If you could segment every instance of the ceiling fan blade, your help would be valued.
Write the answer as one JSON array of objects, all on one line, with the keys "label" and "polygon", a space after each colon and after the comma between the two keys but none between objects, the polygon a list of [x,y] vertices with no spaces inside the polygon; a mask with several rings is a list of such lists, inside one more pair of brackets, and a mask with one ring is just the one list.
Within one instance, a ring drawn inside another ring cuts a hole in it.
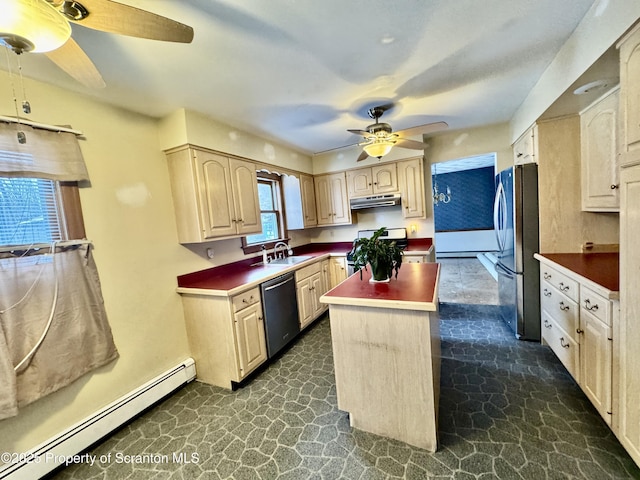
[{"label": "ceiling fan blade", "polygon": [[401,138],[399,138],[394,145],[404,148],[419,150],[423,150],[428,147],[428,144],[413,140]]},{"label": "ceiling fan blade", "polygon": [[105,83],[101,75],[95,66],[86,54],[72,38],[69,38],[63,46],[55,50],[46,53],[45,55],[64,71],[79,82],[88,87],[93,88],[105,88]]},{"label": "ceiling fan blade", "polygon": [[357,162],[364,160],[369,157],[369,156],[366,151],[363,150],[357,159]]},{"label": "ceiling fan blade", "polygon": [[348,131],[354,134],[363,136],[367,136],[371,135],[368,131],[364,130],[356,129],[349,129],[346,131]]},{"label": "ceiling fan blade", "polygon": [[413,127],[399,131],[395,132],[396,133],[403,137],[408,137],[427,134],[447,129],[449,125],[445,122],[433,122],[435,123],[430,123]]},{"label": "ceiling fan blade", "polygon": [[[107,32],[148,39],[184,43],[191,43],[194,33],[191,27],[165,17],[140,9],[108,0],[83,0],[80,2],[89,13],[85,18],[73,19],[65,15],[70,21],[89,28]],[[63,6],[60,11],[65,11]]]}]

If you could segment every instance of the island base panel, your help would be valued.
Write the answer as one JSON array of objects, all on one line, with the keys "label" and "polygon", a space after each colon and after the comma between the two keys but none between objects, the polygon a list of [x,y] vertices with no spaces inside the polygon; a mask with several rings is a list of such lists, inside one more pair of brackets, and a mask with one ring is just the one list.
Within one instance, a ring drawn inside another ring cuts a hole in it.
[{"label": "island base panel", "polygon": [[330,319],[335,368],[338,408],[349,413],[351,426],[355,428],[401,441],[434,452],[437,447],[437,414],[440,373],[440,344],[438,318],[437,312],[357,307],[331,304],[330,309]]}]

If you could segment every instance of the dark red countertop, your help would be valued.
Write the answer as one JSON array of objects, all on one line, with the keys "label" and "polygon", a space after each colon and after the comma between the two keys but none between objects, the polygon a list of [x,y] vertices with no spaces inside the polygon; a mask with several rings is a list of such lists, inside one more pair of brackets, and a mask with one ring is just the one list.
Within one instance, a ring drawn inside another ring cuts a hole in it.
[{"label": "dark red countertop", "polygon": [[556,253],[550,254],[544,253],[538,254],[541,256],[576,273],[613,292],[619,292],[619,255],[616,251],[615,253]]},{"label": "dark red countertop", "polygon": [[[263,267],[250,265],[263,261],[261,255],[251,258],[178,276],[178,288],[202,289],[218,291],[230,291],[240,287],[265,280],[284,270],[290,269],[290,266],[274,267],[276,266]],[[331,242],[329,243],[314,243],[292,248],[295,255],[312,256],[319,256],[328,254],[339,255],[345,255],[352,249],[352,242]],[[410,239],[406,251],[428,251],[432,244],[432,239],[428,238]]]},{"label": "dark red countertop", "polygon": [[418,310],[433,311],[437,310],[437,290],[440,264],[436,263],[416,263],[414,264],[402,264],[397,278],[393,277],[388,283],[370,283],[371,271],[363,271],[362,281],[360,275],[356,273],[321,297],[322,303],[387,308],[414,309]]}]

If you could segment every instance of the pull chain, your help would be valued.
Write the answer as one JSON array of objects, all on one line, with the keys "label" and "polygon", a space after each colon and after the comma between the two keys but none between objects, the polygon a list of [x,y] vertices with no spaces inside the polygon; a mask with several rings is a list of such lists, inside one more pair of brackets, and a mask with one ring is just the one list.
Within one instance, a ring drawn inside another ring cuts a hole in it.
[{"label": "pull chain", "polygon": [[22,71],[22,67],[20,59],[20,55],[17,55],[17,59],[18,67],[20,82],[22,89],[22,108],[23,112],[27,115],[31,113],[31,105],[27,99],[26,92]]},{"label": "pull chain", "polygon": [[12,89],[13,98],[16,116],[17,120],[16,125],[17,139],[20,144],[26,144],[26,136],[24,132],[20,130],[20,115],[17,102],[17,97],[15,88],[14,77],[9,56],[9,50],[7,47],[5,50],[11,87]]}]

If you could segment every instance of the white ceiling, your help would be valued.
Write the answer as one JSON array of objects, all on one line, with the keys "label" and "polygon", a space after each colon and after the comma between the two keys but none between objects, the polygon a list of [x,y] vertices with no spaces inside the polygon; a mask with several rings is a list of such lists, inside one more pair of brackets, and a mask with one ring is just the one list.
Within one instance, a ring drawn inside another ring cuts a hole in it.
[{"label": "white ceiling", "polygon": [[[595,0],[274,0],[121,0],[125,3],[161,14],[192,26],[196,33],[192,44],[171,44],[98,32],[74,25],[73,37],[93,60],[108,85],[105,89],[92,91],[76,83],[40,54],[21,55],[22,74],[159,118],[181,107],[204,113],[221,122],[311,154],[356,142],[360,139],[345,130],[365,128],[371,121],[366,112],[371,106],[392,102],[396,105],[382,117],[396,130],[436,121],[446,121],[452,130],[508,121]],[[8,70],[7,61],[1,55],[0,68]]]}]

